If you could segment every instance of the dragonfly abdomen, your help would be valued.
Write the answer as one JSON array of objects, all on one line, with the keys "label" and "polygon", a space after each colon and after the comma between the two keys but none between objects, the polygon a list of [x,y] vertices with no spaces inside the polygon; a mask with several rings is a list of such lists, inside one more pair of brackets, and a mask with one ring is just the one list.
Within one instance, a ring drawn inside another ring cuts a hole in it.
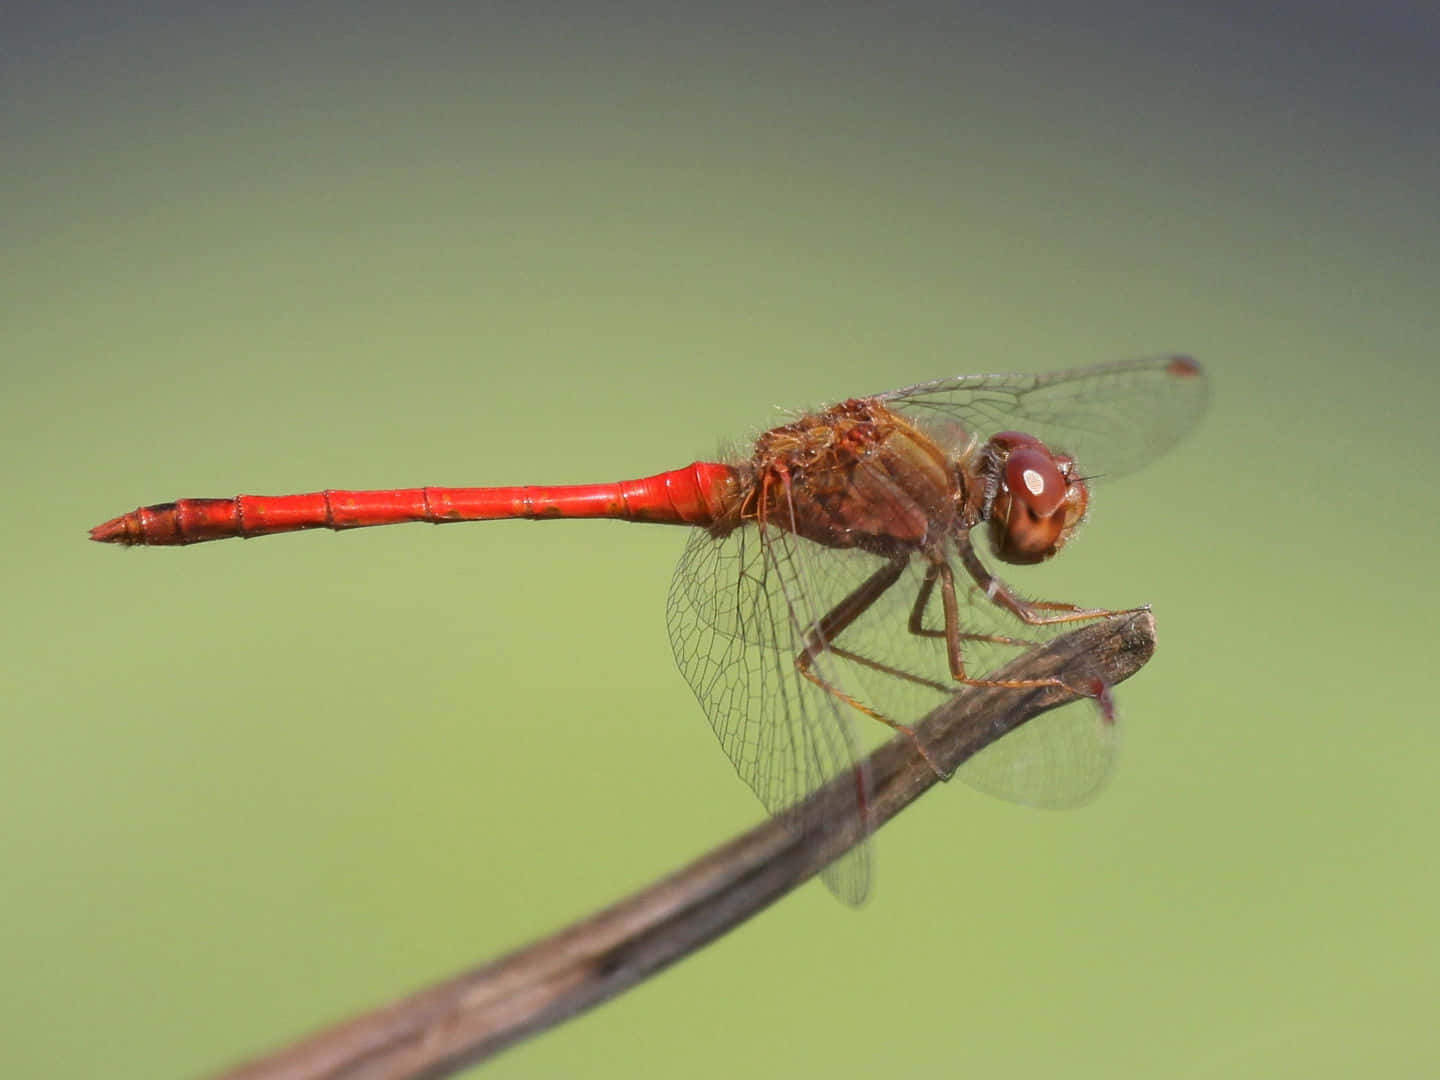
[{"label": "dragonfly abdomen", "polygon": [[318,528],[339,530],[409,522],[440,523],[501,519],[606,518],[641,522],[708,526],[727,513],[736,500],[737,477],[731,465],[697,462],[689,466],[642,479],[590,485],[459,488],[432,487],[366,491],[332,490],[285,496],[244,495],[218,499],[186,499],[143,507],[91,529],[91,539],[129,546],[178,546],[231,537],[251,537]]}]

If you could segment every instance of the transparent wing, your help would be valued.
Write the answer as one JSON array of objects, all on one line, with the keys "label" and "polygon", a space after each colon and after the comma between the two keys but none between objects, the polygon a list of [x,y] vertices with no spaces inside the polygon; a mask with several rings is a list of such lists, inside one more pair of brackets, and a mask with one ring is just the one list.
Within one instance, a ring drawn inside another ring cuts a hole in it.
[{"label": "transparent wing", "polygon": [[[792,815],[803,798],[835,775],[860,768],[853,719],[834,697],[803,677],[795,665],[809,632],[824,612],[816,610],[812,544],[778,528],[749,523],[718,540],[696,529],[677,567],[668,598],[667,619],[674,656],[735,768],[773,815]],[[863,842],[821,873],[826,885],[844,902],[857,906],[869,891],[869,845]],[[854,814],[860,817],[869,782],[862,773],[855,788]],[[823,653],[815,659],[814,671],[834,686],[829,657]],[[796,819],[798,829],[811,823]]]},{"label": "transparent wing", "polygon": [[[951,678],[945,638],[942,595],[938,586],[931,591],[920,614],[919,628],[931,633],[914,634],[910,622],[923,585],[926,564],[916,557],[899,581],[846,630],[829,640],[829,672],[856,698],[893,720],[912,725],[964,688]],[[961,766],[955,775],[980,791],[1018,804],[1053,809],[1080,806],[1097,796],[1113,772],[1119,745],[1119,725],[1103,720],[1092,702],[1083,701],[1035,717]],[[1016,657],[1020,652],[1076,627],[1076,623],[1029,627],[991,601],[958,569],[955,588],[959,602],[962,656],[969,676],[982,677]],[[825,593],[839,601],[877,562],[856,552],[826,552],[824,567],[838,579]],[[860,717],[880,732],[886,729]]]},{"label": "transparent wing", "polygon": [[961,425],[968,434],[986,437],[1002,430],[1020,430],[1038,437],[1053,449],[1073,454],[1083,474],[1112,476],[1132,472],[1164,453],[1195,425],[1208,403],[1209,386],[1202,368],[1189,357],[1171,356],[1118,362],[1042,374],[968,375],[942,379],[877,395],[876,399],[929,428]]},{"label": "transparent wing", "polygon": [[975,789],[1010,802],[1045,809],[1069,809],[1089,803],[1104,789],[1114,771],[1120,746],[1121,725],[1103,719],[1092,703],[1081,701],[1038,716],[992,744],[964,764],[955,774]]},{"label": "transparent wing", "polygon": [[[779,814],[856,759],[855,724],[866,724],[878,735],[890,732],[799,676],[794,664],[810,627],[884,564],[883,560],[858,550],[822,549],[772,527],[765,542],[759,529],[748,525],[719,541],[697,531],[677,568],[669,600],[669,627],[677,660],[738,772],[773,813]],[[911,725],[960,691],[950,674],[945,641],[938,633],[914,634],[909,627],[926,576],[923,561],[914,559],[897,582],[851,625],[828,642],[816,665],[823,678],[894,721]],[[1117,725],[1103,721],[1090,702],[1080,702],[1033,719],[965,763],[955,775],[980,791],[1022,805],[1056,809],[1082,805],[1096,796],[1112,774],[1119,745]],[[1028,649],[1074,626],[1029,627],[993,603],[961,572],[956,576],[966,668],[972,676],[983,676]],[[869,866],[862,851],[831,867],[825,880],[838,897],[855,904],[865,893]],[[935,587],[919,614],[921,630],[938,631],[944,627],[941,592]]]}]

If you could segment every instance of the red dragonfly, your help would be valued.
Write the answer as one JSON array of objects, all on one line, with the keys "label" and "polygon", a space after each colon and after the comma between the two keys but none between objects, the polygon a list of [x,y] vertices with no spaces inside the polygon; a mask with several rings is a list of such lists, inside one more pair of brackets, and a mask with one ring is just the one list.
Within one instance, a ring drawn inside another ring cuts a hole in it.
[{"label": "red dragonfly", "polygon": [[[176,545],[318,528],[343,529],[407,522],[440,523],[494,519],[607,518],[695,527],[669,587],[668,626],[676,660],[738,772],[770,811],[781,816],[832,775],[855,771],[855,813],[863,818],[868,797],[855,720],[863,715],[915,736],[907,725],[966,685],[995,685],[984,673],[1054,628],[1115,613],[1105,609],[1026,599],[990,571],[971,535],[984,525],[994,558],[1010,564],[1037,564],[1058,553],[1087,514],[1090,479],[1132,471],[1175,444],[1202,414],[1209,390],[1200,365],[1188,357],[1170,356],[1049,373],[958,376],[841,402],[762,433],[745,461],[695,463],[642,479],[595,485],[409,489],[182,500],[140,508],[91,529],[91,539],[125,545]],[[1116,745],[1106,686],[1081,688],[1102,704],[1100,718],[1064,709],[1027,724],[964,764],[958,774],[982,790],[1031,805],[1068,807],[1090,799],[1109,773]],[[869,855],[863,844],[822,874],[837,897],[858,905],[869,887]]]}]

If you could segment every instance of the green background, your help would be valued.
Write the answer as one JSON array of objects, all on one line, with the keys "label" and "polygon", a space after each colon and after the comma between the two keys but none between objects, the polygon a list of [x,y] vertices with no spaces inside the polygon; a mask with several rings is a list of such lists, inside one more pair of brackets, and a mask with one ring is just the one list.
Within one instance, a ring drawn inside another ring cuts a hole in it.
[{"label": "green background", "polygon": [[1026,812],[954,785],[927,798],[877,837],[877,888],[857,915],[813,884],[635,992],[504,1055],[500,1076],[604,1075],[1421,1076],[1440,1067],[1437,1002],[1436,437],[1440,184],[1435,16],[1397,5],[1110,5],[857,9],[635,7],[187,5],[8,7],[0,22],[0,443],[5,481],[0,572],[0,1062],[6,1075],[176,1077],[204,1071],[533,939],[672,869],[758,818],[671,661],[662,611],[681,532],[604,522],[393,529],[129,552],[87,544],[86,528],[136,505],[182,497],[401,485],[592,481],[644,474],[713,454],[795,408],[963,371],[1039,370],[1173,350],[1193,351],[1214,375],[1213,408],[1196,437],[1145,473],[1098,490],[1084,536],[1035,579],[1047,595],[1100,605],[1155,604],[1162,650],[1121,693],[1127,751],[1111,790],[1081,813]]}]

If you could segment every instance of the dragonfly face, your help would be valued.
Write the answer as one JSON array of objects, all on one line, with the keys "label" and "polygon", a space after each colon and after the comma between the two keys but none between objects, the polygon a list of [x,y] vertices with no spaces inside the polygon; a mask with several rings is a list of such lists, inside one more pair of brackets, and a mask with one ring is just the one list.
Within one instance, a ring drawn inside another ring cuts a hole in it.
[{"label": "dragonfly face", "polygon": [[1063,547],[1083,519],[1088,505],[1088,489],[1070,456],[1053,452],[1038,439],[1020,432],[1000,432],[989,441],[983,467],[988,494],[987,507],[993,549],[998,559],[1013,564],[1035,564],[1049,559]]}]

